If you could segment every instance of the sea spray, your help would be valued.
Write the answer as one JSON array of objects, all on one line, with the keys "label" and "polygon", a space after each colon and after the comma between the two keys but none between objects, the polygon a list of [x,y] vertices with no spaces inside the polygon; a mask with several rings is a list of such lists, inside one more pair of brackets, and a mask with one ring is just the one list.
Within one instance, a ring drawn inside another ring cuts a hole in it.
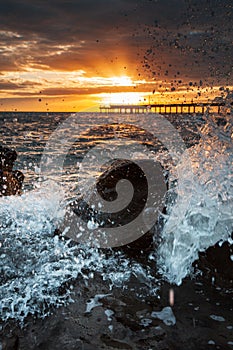
[{"label": "sea spray", "polygon": [[[201,139],[200,144],[193,147],[188,150],[192,165],[192,169],[186,153],[179,163],[178,169],[174,169],[169,154],[165,149],[155,153],[155,157],[169,173],[170,189],[167,194],[167,210],[164,227],[161,233],[162,242],[158,250],[149,255],[151,259],[146,266],[137,262],[131,257],[127,257],[120,252],[113,251],[107,255],[97,249],[75,244],[53,234],[58,223],[63,219],[65,211],[65,201],[70,195],[62,185],[62,190],[53,183],[37,183],[38,189],[29,191],[20,197],[0,198],[0,267],[1,271],[0,296],[1,301],[0,318],[4,320],[11,318],[23,321],[28,314],[37,314],[44,317],[53,306],[63,305],[72,301],[72,290],[69,286],[75,281],[91,281],[97,272],[107,283],[109,291],[114,287],[127,287],[127,282],[131,277],[136,279],[143,295],[143,286],[147,286],[146,293],[156,294],[160,284],[153,269],[153,260],[157,261],[163,278],[175,283],[180,284],[183,278],[191,272],[193,261],[198,258],[198,252],[202,251],[219,241],[230,240],[232,225],[232,122],[229,115],[224,117],[212,116],[207,116],[204,127],[200,131]],[[29,148],[33,154],[34,150],[30,145],[23,155],[27,160]],[[188,207],[186,199],[187,193],[190,198]],[[68,179],[74,187],[73,180],[70,175]]]},{"label": "sea spray", "polygon": [[[156,292],[155,280],[149,270],[128,259],[120,252],[113,252],[109,257],[96,248],[91,248],[86,245],[78,245],[55,235],[54,231],[57,224],[64,217],[64,195],[60,187],[50,182],[45,182],[39,189],[28,192],[20,197],[6,197],[0,199],[0,215],[1,219],[0,232],[0,246],[1,250],[0,261],[0,296],[1,302],[0,319],[5,320],[13,318],[22,322],[28,314],[33,314],[44,316],[48,314],[51,306],[60,306],[72,301],[72,289],[69,284],[76,279],[88,281],[94,277],[93,273],[97,273],[107,282],[110,291],[113,286],[121,286],[133,275],[140,279],[142,283],[147,284],[150,290]],[[65,287],[61,293],[61,287],[65,283]]]},{"label": "sea spray", "polygon": [[[233,228],[233,176],[232,172],[233,158],[233,123],[231,115],[220,116],[214,115],[207,115],[205,124],[200,130],[201,139],[200,143],[189,149],[189,154],[192,164],[192,170],[186,162],[187,158],[181,159],[179,166],[184,170],[179,172],[181,175],[178,180],[176,203],[168,204],[168,215],[161,234],[162,238],[162,242],[156,254],[158,259],[158,265],[163,276],[170,282],[180,285],[184,277],[192,272],[192,264],[198,257],[198,253],[204,251],[209,247],[217,243],[229,240],[232,244],[231,235]],[[182,221],[177,221],[177,217],[182,208],[182,204],[185,196],[190,193],[190,188],[192,189],[192,193],[190,202]],[[190,171],[193,175],[193,182],[190,184]]]}]

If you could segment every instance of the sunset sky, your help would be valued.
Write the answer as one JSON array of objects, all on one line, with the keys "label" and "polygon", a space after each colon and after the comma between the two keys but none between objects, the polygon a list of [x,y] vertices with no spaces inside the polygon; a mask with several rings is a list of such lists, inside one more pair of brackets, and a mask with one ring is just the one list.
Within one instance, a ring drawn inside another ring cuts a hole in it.
[{"label": "sunset sky", "polygon": [[189,100],[192,98],[199,101],[221,94],[220,87],[233,87],[233,4],[232,0],[106,0],[51,0],[47,1],[31,0],[9,0],[0,2],[0,110],[37,111],[97,111],[100,104],[115,103],[139,103],[151,101]]}]

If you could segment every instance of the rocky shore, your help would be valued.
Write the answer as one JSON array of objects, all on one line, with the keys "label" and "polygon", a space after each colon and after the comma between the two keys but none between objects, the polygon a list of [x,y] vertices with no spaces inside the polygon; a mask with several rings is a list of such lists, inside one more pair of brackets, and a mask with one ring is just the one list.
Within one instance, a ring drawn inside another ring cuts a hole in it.
[{"label": "rocky shore", "polygon": [[[140,291],[140,286],[132,281],[130,289],[125,290],[116,288],[111,291],[97,276],[87,286],[79,281],[74,281],[74,293],[73,298],[74,302],[65,307],[50,310],[51,314],[44,319],[28,317],[25,324],[22,328],[13,321],[1,325],[1,349],[6,350],[44,349],[49,350],[99,350],[103,349],[114,350],[118,349],[147,350],[151,349],[168,350],[196,350],[217,349],[224,350],[233,348],[233,334],[232,303],[233,292],[223,279],[217,277],[215,281],[212,280],[213,276],[206,270],[204,275],[192,280],[187,278],[180,287],[172,286],[166,283],[162,283],[161,289],[158,297],[137,297],[135,291]],[[171,288],[174,290],[175,302],[173,308],[169,304],[169,292]]]},{"label": "rocky shore", "polygon": [[[79,279],[71,281],[73,291],[72,297],[73,301],[64,307],[56,308],[48,307],[48,316],[44,318],[28,316],[23,325],[11,320],[0,323],[0,350],[87,350],[114,350],[118,349],[141,350],[184,350],[233,349],[233,262],[231,258],[233,253],[231,246],[225,243],[221,246],[217,245],[208,249],[205,253],[201,254],[195,265],[195,269],[200,272],[194,277],[185,279],[180,287],[171,285],[160,279],[160,288],[157,296],[153,296],[147,293],[145,286],[137,279],[132,277],[126,286],[111,289],[107,281],[103,281],[98,274],[86,281]],[[12,195],[20,193],[23,181],[23,174],[12,169],[18,154],[4,147],[0,147],[0,195]],[[149,263],[148,256],[153,246],[152,233],[150,232],[131,244],[121,249],[127,256],[145,265]],[[114,196],[115,179],[110,176],[112,182],[106,182],[106,178],[102,178],[98,185],[99,190],[105,195]],[[138,200],[145,195],[145,188],[135,194]],[[115,166],[105,174],[119,175]],[[127,170],[128,164],[120,163],[118,168]],[[80,216],[84,212],[76,205],[75,210],[80,210]],[[170,296],[174,294],[174,305]],[[63,285],[60,293],[67,286]],[[88,220],[89,212],[85,212]]]}]

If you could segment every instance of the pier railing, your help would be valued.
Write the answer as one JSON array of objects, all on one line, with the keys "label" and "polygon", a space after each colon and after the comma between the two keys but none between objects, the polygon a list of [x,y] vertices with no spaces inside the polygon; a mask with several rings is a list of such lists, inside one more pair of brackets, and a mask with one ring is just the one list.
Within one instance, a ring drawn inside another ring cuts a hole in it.
[{"label": "pier railing", "polygon": [[225,106],[224,102],[207,102],[203,103],[182,103],[160,104],[151,104],[131,105],[127,105],[113,104],[106,106],[100,106],[100,112],[105,113],[151,113],[170,114],[174,113],[175,114],[193,114],[197,113],[204,114],[208,109],[213,112],[221,113],[221,108]]}]

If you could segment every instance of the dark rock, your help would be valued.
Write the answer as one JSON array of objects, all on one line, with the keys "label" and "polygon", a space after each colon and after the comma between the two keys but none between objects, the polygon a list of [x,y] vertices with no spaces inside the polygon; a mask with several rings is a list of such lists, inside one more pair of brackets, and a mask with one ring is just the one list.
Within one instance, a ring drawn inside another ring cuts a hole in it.
[{"label": "dark rock", "polygon": [[88,205],[85,201],[81,200],[72,203],[71,207],[74,213],[86,222],[94,218],[95,222],[97,222],[100,227],[113,227],[125,225],[133,220],[144,208],[148,194],[148,186],[146,177],[139,165],[127,160],[115,160],[97,180],[96,185],[96,189],[100,196],[105,200],[111,202],[117,199],[116,185],[120,180],[125,179],[129,180],[133,186],[134,190],[133,198],[132,199],[128,206],[116,213],[105,213],[94,209]]},{"label": "dark rock", "polygon": [[[82,222],[87,223],[90,221],[95,223],[100,228],[113,228],[122,227],[132,222],[144,213],[145,208],[156,211],[155,203],[160,203],[156,206],[162,211],[164,205],[163,201],[167,188],[166,181],[160,164],[147,159],[135,162],[123,159],[117,159],[111,163],[106,164],[102,174],[97,180],[94,188],[91,188],[89,192],[89,203],[83,198],[76,200],[69,206],[64,224],[64,229],[66,229],[66,237],[75,239],[74,232],[76,235],[77,227],[77,222]],[[146,228],[144,224],[143,230],[137,225],[138,233],[134,234],[135,239],[132,244],[140,250],[144,248],[149,247],[153,240],[151,228],[149,224],[147,239],[142,233]],[[98,198],[100,197],[108,203],[115,202],[118,200],[119,210],[110,211],[107,203],[106,207],[99,207]],[[120,195],[117,191],[117,185],[121,180],[128,180],[133,188],[131,195],[128,193],[129,189],[120,189]],[[77,217],[74,225],[70,224],[75,215]],[[148,220],[143,217],[139,217],[141,221]],[[67,227],[71,228],[67,231]],[[131,245],[128,247],[131,249]]]},{"label": "dark rock", "polygon": [[24,177],[23,173],[17,170],[12,170],[14,165],[14,163],[17,158],[17,154],[15,150],[12,150],[6,147],[4,147],[0,146],[0,197],[3,196],[16,195],[21,193],[22,186],[24,178]]},{"label": "dark rock", "polygon": [[15,161],[17,158],[17,154],[15,150],[12,150],[7,147],[2,147],[0,144],[0,170],[7,171],[12,171],[13,166]]},{"label": "dark rock", "polygon": [[233,280],[233,261],[231,257],[233,256],[233,246],[228,243],[229,242],[225,242],[220,246],[218,243],[213,246],[208,248],[205,252],[200,254],[199,266],[202,270],[206,270],[210,271],[211,275],[215,276],[219,279],[231,281]]},{"label": "dark rock", "polygon": [[12,336],[8,337],[7,336],[4,340],[3,338],[2,346],[2,350],[18,350],[19,346],[19,340],[18,336]]},{"label": "dark rock", "polygon": [[[226,293],[215,287],[209,282],[204,275],[193,279],[186,279],[181,286],[172,286],[166,283],[162,284],[158,297],[138,297],[135,292],[135,288],[140,289],[142,285],[139,280],[132,280],[129,288],[114,288],[110,291],[107,283],[98,277],[89,282],[88,289],[80,279],[75,280],[72,299],[75,301],[69,305],[52,310],[53,314],[42,319],[28,316],[24,328],[20,328],[15,321],[8,321],[8,326],[0,328],[0,347],[4,350],[12,349],[25,350],[61,350],[110,350],[125,349],[142,350],[146,349],[171,350],[183,350],[230,349],[227,343],[232,340],[232,289]],[[169,288],[174,288],[175,302],[172,310],[176,318],[176,324],[172,326],[165,325],[162,320],[151,317],[152,311],[161,311],[168,303]],[[86,308],[88,301],[100,292],[107,295],[101,301],[102,305],[98,305],[87,313]],[[227,321],[218,322],[210,318],[210,315],[221,315]],[[151,321],[147,326],[142,322],[145,318]],[[112,310],[111,320],[107,315],[107,311]],[[213,340],[217,346],[209,345],[209,340]]]}]

